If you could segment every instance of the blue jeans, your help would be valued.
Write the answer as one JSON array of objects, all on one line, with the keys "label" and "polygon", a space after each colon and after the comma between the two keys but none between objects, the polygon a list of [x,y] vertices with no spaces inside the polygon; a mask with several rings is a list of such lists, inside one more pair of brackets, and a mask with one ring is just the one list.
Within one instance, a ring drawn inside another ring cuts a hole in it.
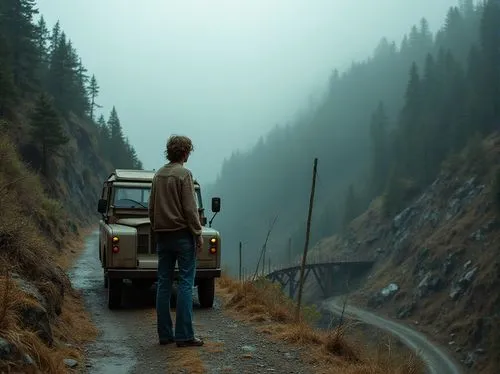
[{"label": "blue jeans", "polygon": [[175,341],[187,341],[194,338],[194,334],[192,322],[193,310],[193,304],[192,295],[194,282],[196,263],[196,249],[194,236],[188,230],[182,230],[170,233],[158,233],[156,236],[156,246],[158,255],[157,288],[156,304],[157,316],[157,328],[160,341],[165,341],[174,338],[172,322],[170,311],[170,301],[174,276],[174,270],[176,261],[178,262],[179,274],[176,311]]}]

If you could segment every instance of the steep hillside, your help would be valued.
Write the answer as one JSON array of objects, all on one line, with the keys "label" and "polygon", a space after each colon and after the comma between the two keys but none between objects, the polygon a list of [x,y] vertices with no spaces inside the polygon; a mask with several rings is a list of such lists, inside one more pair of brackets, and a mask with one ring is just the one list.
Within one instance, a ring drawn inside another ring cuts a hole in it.
[{"label": "steep hillside", "polygon": [[115,168],[142,167],[133,148],[125,137],[115,108],[112,109],[108,121],[102,116],[95,123],[95,111],[99,88],[95,77],[89,78],[79,56],[58,23],[48,32],[43,16],[35,21],[36,10],[33,0],[9,0],[0,2],[0,205],[2,212],[0,219],[0,372],[47,373],[65,373],[83,365],[82,345],[97,334],[84,309],[80,297],[72,288],[65,271],[80,247],[82,234],[89,224],[94,224],[96,205],[101,189],[102,180]]},{"label": "steep hillside", "polygon": [[64,266],[70,263],[72,255],[81,243],[76,220],[69,215],[60,202],[47,197],[37,175],[27,170],[20,159],[12,142],[4,135],[0,135],[0,202],[3,210],[0,219],[0,319],[0,372],[8,371],[16,368],[28,373],[40,371],[47,373],[65,373],[68,367],[81,361],[80,345],[93,338],[96,332],[90,323],[78,296],[71,288],[69,280],[64,271]]},{"label": "steep hillside", "polygon": [[[97,130],[94,125],[71,114],[67,120],[62,121],[65,132],[70,139],[67,145],[59,151],[60,155],[51,161],[51,167],[54,171],[50,178],[44,178],[46,193],[58,200],[72,212],[73,219],[82,224],[87,224],[95,220],[96,205],[101,191],[103,178],[107,177],[113,167],[111,163],[100,155],[100,150],[97,144]],[[40,147],[36,143],[36,139],[31,139],[29,135],[29,121],[11,122],[2,129],[5,134],[14,140],[19,153],[23,161],[34,170],[40,169],[42,159]]]},{"label": "steep hillside", "polygon": [[[434,35],[425,19],[413,26],[398,47],[395,42],[383,38],[371,57],[364,61],[353,63],[350,69],[342,73],[335,70],[330,77],[328,94],[315,106],[285,126],[277,126],[249,152],[237,152],[223,164],[219,177],[206,195],[220,195],[224,201],[224,209],[216,222],[228,247],[237,248],[239,240],[243,242],[245,266],[253,270],[270,224],[277,214],[278,219],[269,241],[269,255],[274,263],[286,262],[288,239],[292,238],[292,253],[300,253],[304,242],[305,222],[314,156],[319,158],[318,175],[312,242],[341,231],[350,219],[363,211],[373,196],[382,192],[392,166],[386,162],[397,158],[408,159],[391,154],[392,149],[399,152],[401,148],[393,147],[392,140],[402,136],[420,142],[418,131],[398,134],[395,130],[402,126],[425,129],[426,138],[442,139],[449,135],[450,141],[434,147],[437,151],[425,156],[434,165],[452,149],[461,148],[464,144],[464,133],[451,133],[445,124],[456,121],[461,124],[465,117],[457,111],[447,109],[465,107],[463,93],[475,79],[477,64],[469,72],[464,66],[481,58],[478,50],[483,41],[480,37],[480,25],[484,6],[474,6],[472,0],[460,1],[460,7],[452,7],[446,16],[444,25]],[[237,250],[224,252],[224,259],[234,273],[237,268]],[[404,144],[402,149],[415,149],[415,158],[421,158],[421,146]],[[415,86],[424,80],[429,82],[422,97]],[[426,110],[416,107],[427,96],[432,103],[425,102]],[[431,166],[426,177],[437,171]],[[426,109],[439,111],[436,117]],[[454,99],[448,97],[450,93],[458,93]],[[419,187],[428,181],[418,180]],[[434,131],[429,130],[429,125],[436,125]],[[477,97],[466,99],[472,103]]]},{"label": "steep hillside", "polygon": [[448,160],[436,180],[401,211],[394,216],[387,217],[383,209],[383,197],[374,201],[368,210],[353,221],[345,235],[323,239],[311,252],[311,258],[328,259],[350,256],[375,260],[375,267],[362,288],[354,293],[354,301],[363,307],[375,309],[392,317],[404,320],[422,330],[437,341],[449,347],[460,361],[474,373],[497,373],[500,366],[499,334],[500,320],[500,262],[496,245],[500,240],[499,208],[500,172],[498,161],[500,154],[500,136],[496,134],[482,142],[474,141],[460,154]]}]

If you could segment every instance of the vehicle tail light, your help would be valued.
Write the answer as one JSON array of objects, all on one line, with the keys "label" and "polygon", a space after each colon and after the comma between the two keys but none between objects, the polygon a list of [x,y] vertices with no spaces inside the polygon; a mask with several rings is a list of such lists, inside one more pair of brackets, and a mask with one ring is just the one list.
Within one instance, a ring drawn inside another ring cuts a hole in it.
[{"label": "vehicle tail light", "polygon": [[119,247],[117,246],[113,246],[112,248],[112,252],[115,253],[115,254],[119,252]]},{"label": "vehicle tail light", "polygon": [[210,246],[209,251],[212,255],[213,254],[217,253],[217,238],[211,238],[209,242],[210,242]]}]

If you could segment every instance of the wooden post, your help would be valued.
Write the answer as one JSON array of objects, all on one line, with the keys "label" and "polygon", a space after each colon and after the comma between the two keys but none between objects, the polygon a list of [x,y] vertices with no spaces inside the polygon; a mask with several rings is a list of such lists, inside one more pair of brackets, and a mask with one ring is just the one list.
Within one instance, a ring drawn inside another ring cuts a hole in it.
[{"label": "wooden post", "polygon": [[241,283],[242,279],[242,243],[240,240],[239,245],[239,280]]},{"label": "wooden post", "polygon": [[[253,277],[252,276],[252,280],[253,282],[258,274],[258,273],[261,260],[265,260],[265,258],[263,259],[267,245],[268,240],[274,226],[278,217],[278,215],[276,215],[276,216],[271,224],[267,234],[266,239],[262,248]],[[263,261],[262,266],[262,273],[264,273],[265,265],[265,261]]]},{"label": "wooden post", "polygon": [[305,243],[300,272],[299,285],[299,289],[297,305],[296,314],[296,320],[298,321],[300,318],[300,312],[304,279],[304,275],[307,256],[309,241],[310,233],[310,229],[313,207],[315,190],[317,169],[317,165],[318,159],[315,157],[314,161],[311,192],[310,197],[308,215],[307,222]]}]

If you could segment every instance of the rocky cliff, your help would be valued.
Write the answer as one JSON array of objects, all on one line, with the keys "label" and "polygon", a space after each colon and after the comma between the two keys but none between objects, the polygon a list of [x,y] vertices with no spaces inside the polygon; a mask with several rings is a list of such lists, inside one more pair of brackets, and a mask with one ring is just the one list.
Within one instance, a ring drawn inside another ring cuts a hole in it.
[{"label": "rocky cliff", "polygon": [[311,252],[311,258],[322,260],[337,258],[361,258],[374,260],[375,264],[362,287],[354,292],[352,300],[359,305],[405,321],[424,331],[430,337],[448,347],[471,373],[497,373],[500,366],[500,260],[497,247],[500,239],[498,164],[500,153],[500,136],[493,135],[481,143],[472,144],[459,155],[447,160],[439,177],[403,210],[393,217],[386,217],[383,212],[383,197],[376,199],[367,211],[352,222],[345,234],[321,240]]}]

